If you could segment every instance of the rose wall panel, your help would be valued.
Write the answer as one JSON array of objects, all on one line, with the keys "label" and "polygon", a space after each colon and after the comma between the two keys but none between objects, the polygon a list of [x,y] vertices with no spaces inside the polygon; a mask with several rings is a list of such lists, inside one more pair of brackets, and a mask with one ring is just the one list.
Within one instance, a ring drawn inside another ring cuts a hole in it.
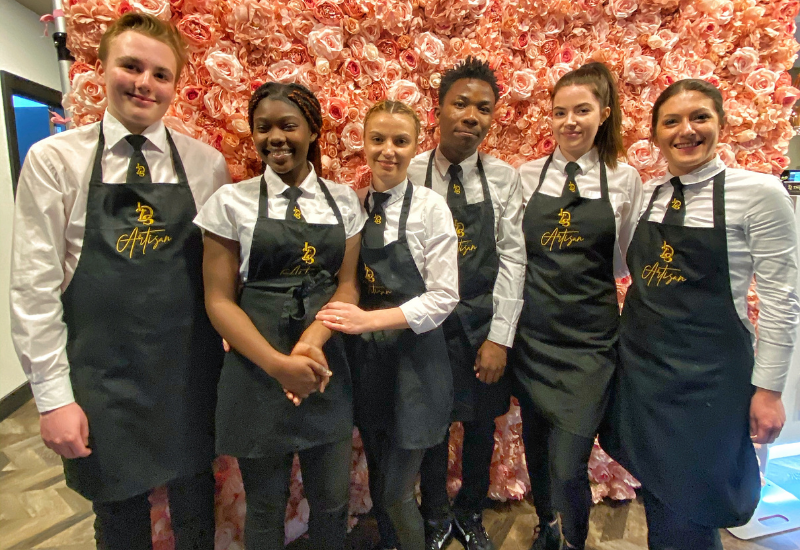
[{"label": "rose wall panel", "polygon": [[[419,151],[430,149],[437,139],[433,113],[442,72],[470,53],[489,60],[499,76],[502,96],[491,129],[482,149],[515,165],[549,154],[555,146],[549,127],[550,90],[561,75],[593,59],[607,63],[619,80],[627,161],[640,171],[645,181],[664,172],[666,164],[649,141],[650,109],[659,92],[676,80],[689,77],[706,79],[722,89],[728,118],[718,150],[727,165],[778,174],[789,164],[786,153],[793,130],[789,121],[793,104],[800,95],[786,71],[792,67],[799,46],[793,38],[800,0],[323,0],[67,0],[68,44],[76,59],[71,71],[73,91],[68,100],[76,125],[98,121],[105,107],[105,96],[96,71],[98,42],[107,25],[127,10],[141,10],[175,23],[190,46],[190,58],[178,85],[178,94],[165,119],[168,126],[213,145],[225,155],[235,181],[258,174],[261,164],[252,144],[247,123],[247,102],[251,92],[265,81],[300,82],[315,92],[323,107],[323,176],[356,187],[367,185],[370,176],[361,153],[363,115],[376,100],[387,97],[411,103],[424,123]],[[517,407],[499,422],[491,494],[495,499],[520,498],[527,488]],[[218,460],[218,549],[241,548],[241,529],[244,506],[241,483],[234,460]],[[597,449],[591,463],[595,497],[630,498],[635,481]],[[354,454],[352,512],[362,512],[370,508],[364,461],[357,444]],[[308,512],[296,474],[287,519],[287,539],[303,533]],[[153,513],[158,547],[172,546],[163,496],[158,492]],[[461,470],[456,457],[459,435],[456,429],[451,452],[451,474]],[[450,490],[456,490],[459,481],[451,479]]]}]

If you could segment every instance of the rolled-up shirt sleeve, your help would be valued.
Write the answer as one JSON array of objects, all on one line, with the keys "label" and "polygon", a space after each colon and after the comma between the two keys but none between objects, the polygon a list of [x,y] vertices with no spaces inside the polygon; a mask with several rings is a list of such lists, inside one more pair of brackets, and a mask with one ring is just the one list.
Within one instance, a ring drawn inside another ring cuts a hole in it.
[{"label": "rolled-up shirt sleeve", "polygon": [[451,214],[444,200],[439,196],[432,193],[426,199],[424,216],[425,226],[423,247],[424,265],[420,271],[426,286],[426,292],[404,303],[400,307],[411,329],[418,334],[429,331],[441,325],[455,308],[459,301],[457,256],[458,242]]},{"label": "rolled-up shirt sleeve", "polygon": [[509,189],[502,213],[497,225],[497,234],[496,245],[499,258],[499,268],[493,291],[493,317],[491,322],[488,340],[509,347],[513,344],[518,320],[522,309],[523,301],[522,297],[527,259],[522,224],[522,219],[524,211],[522,203],[522,186],[519,174],[515,172],[515,178]]},{"label": "rolled-up shirt sleeve", "polygon": [[11,330],[12,339],[23,369],[30,382],[38,410],[45,412],[74,402],[66,352],[67,330],[64,322],[61,298],[64,276],[66,216],[59,173],[34,146],[29,153],[22,169],[17,190],[13,229],[10,292]]},{"label": "rolled-up shirt sleeve", "polygon": [[784,388],[795,342],[800,309],[797,291],[797,237],[795,217],[791,200],[779,183],[761,187],[764,192],[754,193],[744,220],[745,238],[752,258],[759,304],[758,334],[755,366],[752,377],[753,386],[781,392]]}]

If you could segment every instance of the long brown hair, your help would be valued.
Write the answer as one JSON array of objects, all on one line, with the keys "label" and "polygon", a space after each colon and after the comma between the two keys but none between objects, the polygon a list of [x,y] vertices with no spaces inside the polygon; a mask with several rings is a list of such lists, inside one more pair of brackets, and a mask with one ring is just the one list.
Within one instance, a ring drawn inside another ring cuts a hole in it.
[{"label": "long brown hair", "polygon": [[601,110],[610,107],[610,114],[599,127],[593,143],[598,149],[600,160],[609,167],[613,169],[617,167],[618,159],[624,152],[621,131],[622,116],[616,83],[612,73],[603,63],[591,62],[564,75],[556,84],[551,95],[554,99],[559,90],[568,86],[587,86],[600,103]]}]

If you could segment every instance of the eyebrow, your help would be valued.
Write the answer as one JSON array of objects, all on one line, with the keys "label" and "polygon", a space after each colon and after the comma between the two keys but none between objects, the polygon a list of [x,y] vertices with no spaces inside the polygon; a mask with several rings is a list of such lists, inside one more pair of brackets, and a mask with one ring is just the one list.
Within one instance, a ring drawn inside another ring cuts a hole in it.
[{"label": "eyebrow", "polygon": [[[592,107],[592,104],[588,102],[583,102],[573,107],[573,108],[588,107]],[[553,110],[560,109],[568,109],[567,107],[555,105],[554,107],[553,105]]]},{"label": "eyebrow", "polygon": [[[462,94],[455,96],[454,100],[460,100],[465,101],[469,103],[471,102],[469,98],[465,95]],[[491,105],[491,101],[489,100],[482,100],[475,103],[480,106],[487,105]]]},{"label": "eyebrow", "polygon": [[[702,113],[714,113],[713,109],[706,107],[698,107],[689,113],[689,116],[693,116]],[[681,117],[682,115],[678,113],[666,113],[659,118],[664,119],[670,117]]]}]

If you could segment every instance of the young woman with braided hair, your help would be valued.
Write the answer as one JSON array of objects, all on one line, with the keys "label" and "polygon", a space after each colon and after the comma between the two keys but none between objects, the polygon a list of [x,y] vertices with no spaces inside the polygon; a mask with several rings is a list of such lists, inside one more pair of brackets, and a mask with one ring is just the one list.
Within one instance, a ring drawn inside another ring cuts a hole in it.
[{"label": "young woman with braided hair", "polygon": [[249,549],[283,549],[285,512],[293,455],[299,453],[305,492],[310,506],[309,533],[314,549],[341,550],[346,535],[352,427],[352,388],[342,338],[314,318],[318,310],[330,300],[354,304],[358,299],[356,269],[365,214],[351,188],[320,179],[318,141],[322,124],[319,102],[310,91],[298,84],[268,83],[256,89],[249,105],[249,121],[257,151],[266,166],[263,175],[220,189],[206,204],[194,222],[206,231],[204,274],[207,309],[213,324],[233,349],[226,356],[220,381],[217,411],[217,452],[238,457],[246,494],[245,548]]}]

